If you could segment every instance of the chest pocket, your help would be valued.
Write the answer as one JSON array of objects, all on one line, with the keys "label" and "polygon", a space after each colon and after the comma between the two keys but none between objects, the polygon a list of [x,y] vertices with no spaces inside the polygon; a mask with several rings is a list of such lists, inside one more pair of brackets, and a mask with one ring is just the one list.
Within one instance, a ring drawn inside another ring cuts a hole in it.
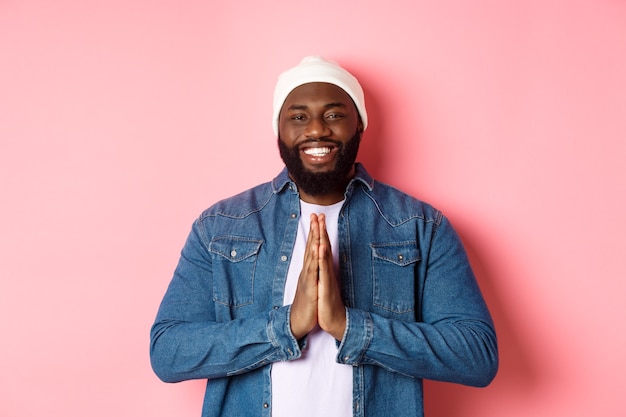
[{"label": "chest pocket", "polygon": [[258,255],[262,241],[243,237],[231,236],[215,237],[210,243],[209,250],[213,255],[213,298],[215,302],[234,307],[244,306],[253,303],[253,297],[254,277]]},{"label": "chest pocket", "polygon": [[416,272],[417,263],[422,259],[415,241],[407,242],[379,244],[370,245],[372,252],[373,290],[373,304],[378,307],[394,313],[403,314],[415,311],[417,300],[416,287],[417,283]]}]

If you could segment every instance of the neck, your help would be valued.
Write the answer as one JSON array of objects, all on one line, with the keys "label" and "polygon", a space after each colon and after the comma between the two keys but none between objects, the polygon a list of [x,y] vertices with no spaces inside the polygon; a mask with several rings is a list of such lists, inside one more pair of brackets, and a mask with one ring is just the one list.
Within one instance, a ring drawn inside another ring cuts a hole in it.
[{"label": "neck", "polygon": [[344,191],[337,193],[329,193],[322,195],[318,195],[314,196],[301,192],[300,191],[300,196],[301,200],[307,203],[326,206],[334,204],[339,202],[344,199]]}]

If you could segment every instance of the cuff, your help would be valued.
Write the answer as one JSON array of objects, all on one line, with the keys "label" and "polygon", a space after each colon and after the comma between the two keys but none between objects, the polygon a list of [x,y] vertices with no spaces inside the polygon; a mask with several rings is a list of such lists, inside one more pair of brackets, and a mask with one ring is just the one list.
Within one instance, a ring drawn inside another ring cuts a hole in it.
[{"label": "cuff", "polygon": [[343,336],[342,341],[339,346],[336,361],[341,364],[352,365],[357,365],[361,363],[366,351],[370,344],[373,333],[373,322],[369,313],[365,311],[350,308],[346,308],[346,329]]},{"label": "cuff", "polygon": [[268,325],[268,334],[270,341],[275,348],[277,348],[280,360],[285,361],[294,360],[300,358],[302,354],[302,350],[306,343],[306,337],[299,341],[295,338],[291,331],[290,324],[290,315],[291,305],[287,305],[270,311],[270,319]]}]

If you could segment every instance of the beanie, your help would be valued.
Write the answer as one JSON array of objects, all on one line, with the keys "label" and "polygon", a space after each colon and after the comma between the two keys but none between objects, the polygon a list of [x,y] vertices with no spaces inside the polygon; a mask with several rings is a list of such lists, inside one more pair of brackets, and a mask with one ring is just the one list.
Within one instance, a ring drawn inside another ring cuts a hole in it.
[{"label": "beanie", "polygon": [[337,86],[344,90],[352,99],[360,116],[363,126],[363,131],[367,126],[367,115],[363,90],[357,79],[351,74],[336,63],[317,56],[310,56],[304,58],[298,65],[280,74],[274,91],[273,106],[273,126],[275,134],[278,135],[278,121],[281,109],[289,93],[296,88],[301,85],[314,82],[320,82],[329,83]]}]

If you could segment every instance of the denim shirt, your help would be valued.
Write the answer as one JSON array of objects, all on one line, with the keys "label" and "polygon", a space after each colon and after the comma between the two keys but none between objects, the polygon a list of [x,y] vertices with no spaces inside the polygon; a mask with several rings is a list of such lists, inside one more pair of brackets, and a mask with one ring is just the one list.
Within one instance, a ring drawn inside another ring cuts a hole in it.
[{"label": "denim shirt", "polygon": [[[347,319],[345,334],[338,346],[336,362],[353,366],[353,416],[423,416],[423,378],[485,387],[494,378],[498,365],[496,337],[492,321],[459,238],[446,218],[434,208],[389,186],[373,180],[361,165],[357,164],[356,175],[347,187],[338,225],[340,278]],[[298,360],[307,339],[296,340],[289,329],[290,305],[283,305],[283,293],[299,219],[299,193],[284,169],[274,180],[222,201],[208,209],[195,221],[151,331],[150,355],[154,371],[165,382],[175,382],[192,379],[208,379],[201,416],[271,416],[271,367],[273,362]]]}]

